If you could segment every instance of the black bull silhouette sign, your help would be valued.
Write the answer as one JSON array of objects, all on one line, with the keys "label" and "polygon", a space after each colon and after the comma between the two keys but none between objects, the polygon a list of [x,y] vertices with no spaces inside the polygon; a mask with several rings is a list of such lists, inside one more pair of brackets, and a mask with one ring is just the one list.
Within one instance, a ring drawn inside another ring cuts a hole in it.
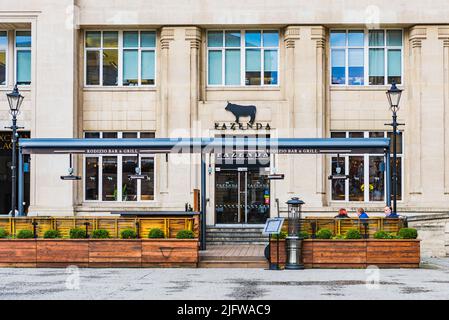
[{"label": "black bull silhouette sign", "polygon": [[[272,130],[269,123],[264,124],[260,123],[255,123],[255,121],[257,110],[256,106],[252,105],[241,105],[230,103],[229,100],[224,110],[231,112],[235,118],[235,122],[231,123],[215,123],[215,130],[246,130],[250,129],[257,130]],[[249,117],[249,121],[245,124],[241,123],[240,120],[241,117]]]}]

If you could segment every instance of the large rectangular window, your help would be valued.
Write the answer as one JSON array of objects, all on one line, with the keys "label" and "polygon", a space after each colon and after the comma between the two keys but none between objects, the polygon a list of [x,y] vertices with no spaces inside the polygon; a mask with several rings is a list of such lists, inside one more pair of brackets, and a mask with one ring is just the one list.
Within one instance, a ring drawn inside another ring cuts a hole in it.
[{"label": "large rectangular window", "polygon": [[7,31],[0,31],[0,86],[5,85],[6,85],[6,80],[7,70],[6,65],[7,67],[7,60],[8,40]]},{"label": "large rectangular window", "polygon": [[[145,155],[140,157],[136,154],[130,154],[124,155],[118,154],[93,156],[91,155],[85,157],[84,192],[84,199],[87,201],[107,201],[130,202],[154,200],[155,177],[154,172],[154,157]],[[85,132],[84,137],[91,139],[150,139],[155,137],[154,132]],[[136,174],[136,168],[140,168],[141,174],[146,175],[149,179],[141,180],[129,179],[129,176]]]},{"label": "large rectangular window", "polygon": [[132,86],[155,85],[156,47],[156,35],[155,31],[86,31],[85,36],[85,84],[91,86]]},{"label": "large rectangular window", "polygon": [[207,60],[208,68],[208,85],[223,86],[238,86],[245,85],[249,86],[278,85],[278,74],[279,70],[278,66],[279,46],[279,32],[271,30],[248,30],[244,31],[234,30],[209,31],[207,35],[207,45],[208,55]]},{"label": "large rectangular window", "polygon": [[[330,185],[331,190],[330,197],[332,201],[376,202],[377,201],[384,202],[386,197],[386,185],[385,181],[386,177],[384,158],[384,154],[346,154],[348,155],[332,156],[330,166],[332,175],[341,176],[342,178],[332,179]],[[331,132],[331,138],[391,138],[391,132],[376,131],[370,132],[352,131],[350,132]],[[403,154],[403,136],[401,131],[397,136],[398,172],[398,200],[402,200]],[[391,174],[392,172],[393,160],[391,160]],[[391,193],[394,184],[391,181]],[[348,175],[347,180],[342,177]]]},{"label": "large rectangular window", "polygon": [[16,31],[15,36],[15,44],[16,76],[16,83],[19,85],[30,85],[31,83],[31,31]]},{"label": "large rectangular window", "polygon": [[387,30],[332,30],[330,34],[331,60],[331,83],[334,85],[385,85],[390,84],[394,81],[398,84],[402,84],[402,57],[403,37],[402,30],[389,29]]}]

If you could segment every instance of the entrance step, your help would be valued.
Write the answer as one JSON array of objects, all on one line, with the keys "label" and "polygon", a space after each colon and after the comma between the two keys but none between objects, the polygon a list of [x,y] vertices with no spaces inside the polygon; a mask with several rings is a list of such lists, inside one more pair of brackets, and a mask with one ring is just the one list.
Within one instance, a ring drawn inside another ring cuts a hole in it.
[{"label": "entrance step", "polygon": [[268,262],[264,255],[265,245],[252,244],[228,245],[212,245],[208,244],[205,251],[200,251],[200,256],[199,267],[206,268],[268,268]]},{"label": "entrance step", "polygon": [[206,243],[214,245],[237,244],[268,244],[268,237],[262,234],[263,227],[207,227],[206,232]]}]

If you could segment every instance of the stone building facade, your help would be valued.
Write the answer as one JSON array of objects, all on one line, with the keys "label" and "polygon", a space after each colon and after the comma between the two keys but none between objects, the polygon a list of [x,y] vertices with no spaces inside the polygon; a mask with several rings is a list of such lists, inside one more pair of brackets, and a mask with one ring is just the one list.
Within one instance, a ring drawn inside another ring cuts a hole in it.
[{"label": "stone building facade", "polygon": [[[115,137],[119,138],[253,136],[318,138],[331,137],[389,137],[391,115],[385,93],[395,80],[403,91],[399,116],[401,138],[399,163],[401,175],[399,210],[405,214],[440,214],[448,211],[449,189],[449,35],[447,1],[345,1],[344,7],[338,2],[284,0],[272,3],[256,1],[171,1],[41,0],[0,1],[0,128],[10,125],[6,95],[17,81],[25,99],[19,119],[23,134],[34,138]],[[295,156],[265,155],[264,163],[222,165],[217,155],[208,158],[207,193],[207,224],[258,223],[277,212],[276,198],[283,212],[285,200],[298,195],[306,202],[304,209],[308,215],[334,215],[339,208],[367,207],[367,212],[380,213],[385,199],[385,180],[381,162],[376,155],[355,156],[305,155]],[[27,210],[29,215],[102,215],[121,211],[184,210],[185,203],[192,203],[193,190],[200,187],[198,156],[162,155],[139,159],[135,156],[78,156],[75,171],[83,177],[81,182],[62,181],[59,177],[67,172],[68,156],[33,155],[27,163]],[[247,119],[242,119],[243,127],[231,127],[235,116],[224,109],[228,103],[257,106],[255,125],[248,126]],[[1,164],[3,211],[8,207],[8,146],[5,142]],[[138,164],[150,177],[149,182],[127,182],[126,177]],[[350,179],[333,182],[327,177],[339,166]],[[269,182],[263,175],[274,171],[285,174],[285,180]],[[2,140],[9,141],[5,130]]]}]

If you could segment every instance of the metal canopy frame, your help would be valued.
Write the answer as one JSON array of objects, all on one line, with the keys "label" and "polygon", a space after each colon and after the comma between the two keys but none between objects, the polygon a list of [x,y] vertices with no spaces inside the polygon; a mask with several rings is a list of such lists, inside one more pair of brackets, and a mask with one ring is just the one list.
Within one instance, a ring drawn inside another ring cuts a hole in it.
[{"label": "metal canopy frame", "polygon": [[[19,216],[23,216],[24,179],[23,158],[25,154],[143,154],[174,153],[172,154],[194,153],[201,154],[201,230],[205,230],[206,222],[205,216],[206,210],[206,164],[205,155],[211,153],[265,151],[275,154],[289,154],[293,155],[306,154],[348,154],[355,153],[360,154],[371,153],[384,154],[386,177],[386,205],[391,205],[390,138],[253,138],[241,138],[231,137],[229,138],[179,138],[175,139],[167,138],[141,139],[80,139],[46,138],[20,139],[19,144]],[[201,249],[205,250],[205,233],[201,231]]]}]

